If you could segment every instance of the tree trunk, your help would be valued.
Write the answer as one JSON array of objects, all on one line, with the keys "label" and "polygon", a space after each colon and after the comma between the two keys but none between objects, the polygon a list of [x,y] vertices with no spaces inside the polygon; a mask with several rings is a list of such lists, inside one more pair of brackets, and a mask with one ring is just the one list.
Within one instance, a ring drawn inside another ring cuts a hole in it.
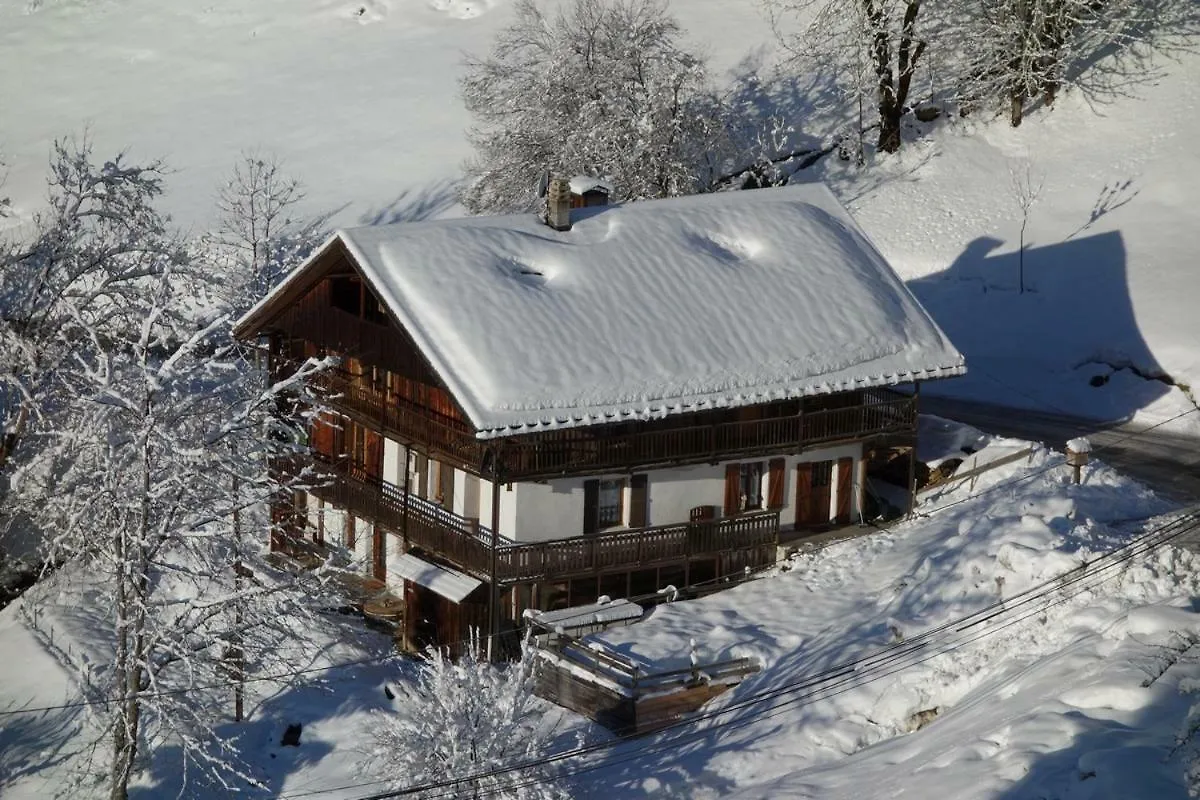
[{"label": "tree trunk", "polygon": [[1011,96],[1010,101],[1010,122],[1012,127],[1020,127],[1023,117],[1023,98],[1019,92],[1014,91]]}]

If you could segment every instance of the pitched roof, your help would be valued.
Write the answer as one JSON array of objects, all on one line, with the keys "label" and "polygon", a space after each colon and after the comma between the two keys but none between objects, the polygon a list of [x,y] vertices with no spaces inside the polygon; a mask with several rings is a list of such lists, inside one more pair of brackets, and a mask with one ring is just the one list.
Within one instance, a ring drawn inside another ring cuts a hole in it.
[{"label": "pitched roof", "polygon": [[[531,214],[457,219],[358,228],[337,232],[371,286],[412,337],[483,436],[632,419],[958,375],[965,371],[964,360],[830,191],[819,183],[778,188],[700,195],[573,211],[573,229],[556,233]],[[240,328],[283,291],[306,278],[302,266],[239,323]]]}]

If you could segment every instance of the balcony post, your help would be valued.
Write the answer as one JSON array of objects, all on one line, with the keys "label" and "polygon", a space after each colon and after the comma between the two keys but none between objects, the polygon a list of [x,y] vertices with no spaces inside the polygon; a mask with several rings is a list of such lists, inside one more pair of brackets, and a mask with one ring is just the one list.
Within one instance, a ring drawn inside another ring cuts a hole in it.
[{"label": "balcony post", "polygon": [[909,459],[909,473],[908,478],[910,493],[907,512],[907,517],[910,518],[914,515],[917,489],[916,456],[917,439],[916,431],[919,424],[918,409],[920,390],[920,382],[916,381],[914,385],[912,400],[913,433]]},{"label": "balcony post", "polygon": [[498,533],[500,521],[500,467],[497,449],[490,448],[490,469],[492,481],[491,536],[489,555],[489,572],[490,576],[489,599],[489,622],[488,659],[494,663],[499,660],[498,640],[500,628],[499,589],[497,579],[497,567]]}]

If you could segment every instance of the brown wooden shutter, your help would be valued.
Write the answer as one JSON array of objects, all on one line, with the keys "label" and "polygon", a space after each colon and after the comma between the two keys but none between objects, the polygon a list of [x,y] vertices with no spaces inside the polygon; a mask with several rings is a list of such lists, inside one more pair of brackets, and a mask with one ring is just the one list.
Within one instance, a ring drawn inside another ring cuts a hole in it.
[{"label": "brown wooden shutter", "polygon": [[331,458],[334,454],[334,431],[329,418],[325,413],[319,413],[313,417],[311,422],[310,445],[313,451]]},{"label": "brown wooden shutter", "polygon": [[852,476],[853,459],[849,457],[838,459],[837,466],[838,483],[837,490],[836,521],[840,524],[849,524],[851,517],[851,502],[853,485]]},{"label": "brown wooden shutter", "polygon": [[813,524],[813,512],[812,463],[806,462],[797,465],[796,511],[795,523],[797,527]]},{"label": "brown wooden shutter", "polygon": [[770,459],[769,465],[767,509],[781,509],[784,505],[784,483],[785,459],[781,458]]},{"label": "brown wooden shutter", "polygon": [[412,494],[422,498],[427,498],[427,486],[428,456],[419,452],[414,452],[414,470],[415,486],[410,488]]},{"label": "brown wooden shutter", "polygon": [[594,479],[584,481],[584,506],[583,535],[595,533],[598,529],[599,487],[599,480]]},{"label": "brown wooden shutter", "polygon": [[368,475],[377,479],[382,476],[382,435],[367,428],[364,432],[365,440],[364,450],[365,454],[364,468]]},{"label": "brown wooden shutter", "polygon": [[631,502],[629,524],[629,528],[640,528],[648,526],[648,474],[636,474],[631,477]]},{"label": "brown wooden shutter", "polygon": [[356,534],[357,528],[355,518],[349,511],[345,512],[344,527],[345,534],[344,538],[347,548],[353,551],[356,545]]},{"label": "brown wooden shutter", "polygon": [[453,500],[455,477],[455,470],[450,464],[440,464],[439,475],[439,487],[440,501],[445,508],[449,509],[453,509]]},{"label": "brown wooden shutter", "polygon": [[373,560],[373,577],[378,580],[382,581],[386,581],[386,551],[385,534],[384,530],[377,525],[372,525],[373,536],[372,538]]},{"label": "brown wooden shutter", "polygon": [[740,512],[740,476],[741,472],[739,464],[730,464],[726,466],[725,481],[725,489],[724,516],[732,516]]}]

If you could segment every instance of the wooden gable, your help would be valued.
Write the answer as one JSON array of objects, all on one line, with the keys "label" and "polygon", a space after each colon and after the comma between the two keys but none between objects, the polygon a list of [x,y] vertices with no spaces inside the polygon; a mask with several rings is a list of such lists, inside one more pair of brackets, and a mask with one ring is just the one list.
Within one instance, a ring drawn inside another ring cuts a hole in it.
[{"label": "wooden gable", "polygon": [[[383,384],[385,377],[375,371],[387,371],[387,388],[397,395],[430,408],[440,414],[469,423],[469,417],[403,326],[396,320],[357,266],[354,259],[340,239],[333,240],[301,267],[307,274],[241,320],[234,333],[244,339],[266,335],[280,340],[282,352],[311,355],[321,350],[343,357],[342,369],[355,378],[367,378]],[[295,346],[282,346],[289,341]]]}]

